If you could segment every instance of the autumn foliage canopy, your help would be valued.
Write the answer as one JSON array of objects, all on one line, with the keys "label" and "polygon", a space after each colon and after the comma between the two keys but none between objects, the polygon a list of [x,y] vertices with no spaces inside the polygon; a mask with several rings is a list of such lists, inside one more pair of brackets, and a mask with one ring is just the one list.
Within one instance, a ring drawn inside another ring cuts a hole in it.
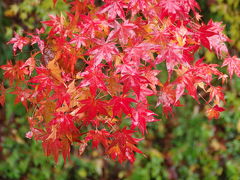
[{"label": "autumn foliage canopy", "polygon": [[[104,0],[100,3],[94,3],[94,0],[75,0],[70,2],[70,11],[60,15],[49,15],[49,20],[42,22],[44,28],[38,29],[33,33],[26,33],[23,37],[16,33],[8,43],[13,45],[14,54],[22,52],[24,45],[33,49],[29,58],[25,60],[9,61],[0,68],[4,70],[4,77],[8,82],[9,88],[1,84],[0,104],[4,104],[5,93],[11,93],[16,95],[16,103],[21,102],[29,112],[29,119],[30,131],[26,133],[26,137],[41,141],[45,154],[53,156],[56,162],[61,152],[65,160],[69,158],[71,145],[79,146],[79,155],[83,153],[88,145],[94,148],[101,148],[105,156],[121,162],[128,160],[134,162],[134,153],[144,153],[136,147],[143,138],[135,138],[147,134],[147,124],[158,120],[155,113],[150,110],[147,97],[152,96],[157,97],[157,103],[153,107],[161,106],[163,112],[167,117],[172,115],[173,106],[181,106],[180,100],[182,96],[190,96],[200,103],[199,91],[209,95],[205,102],[209,107],[206,113],[209,119],[218,118],[221,111],[223,111],[224,96],[222,87],[212,85],[218,80],[225,83],[228,76],[219,70],[219,65],[205,63],[203,58],[198,59],[200,49],[206,49],[215,53],[222,63],[222,67],[226,66],[231,78],[234,73],[240,77],[240,59],[235,56],[231,57],[225,44],[229,39],[223,33],[224,28],[221,23],[210,20],[206,25],[201,21],[200,8],[195,0]],[[158,67],[163,64],[166,68],[168,75],[166,82],[160,82],[161,72]]]}]

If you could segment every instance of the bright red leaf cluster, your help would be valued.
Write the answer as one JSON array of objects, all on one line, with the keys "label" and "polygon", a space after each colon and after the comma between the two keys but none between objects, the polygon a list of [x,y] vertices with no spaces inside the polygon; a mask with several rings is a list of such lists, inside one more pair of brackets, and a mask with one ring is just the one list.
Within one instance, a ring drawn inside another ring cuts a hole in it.
[{"label": "bright red leaf cluster", "polygon": [[[49,15],[49,20],[41,22],[47,29],[36,30],[36,33],[30,33],[23,37],[15,33],[15,35],[7,44],[13,44],[14,55],[25,46],[37,44],[40,50],[33,51],[31,56],[26,60],[18,61],[14,64],[10,61],[1,67],[4,71],[4,77],[9,80],[10,87],[17,86],[12,94],[16,94],[16,103],[20,102],[32,113],[29,118],[30,130],[25,136],[41,141],[46,155],[52,155],[57,162],[59,153],[61,153],[65,159],[69,157],[71,145],[79,145],[79,154],[83,153],[87,145],[91,143],[93,148],[101,147],[107,157],[122,162],[126,160],[134,163],[134,152],[142,153],[136,146],[141,139],[133,138],[134,134],[139,131],[143,136],[147,131],[146,127],[149,122],[157,121],[155,114],[149,108],[147,97],[154,96],[158,98],[156,106],[162,106],[163,112],[166,116],[172,113],[173,106],[181,106],[180,100],[182,96],[189,95],[199,102],[199,91],[209,94],[209,101],[205,101],[211,107],[207,112],[209,119],[218,118],[220,112],[225,109],[219,107],[224,101],[223,89],[219,86],[215,87],[211,81],[217,78],[225,82],[227,76],[218,70],[219,66],[215,64],[206,64],[203,59],[196,59],[199,49],[204,48],[214,52],[220,59],[224,59],[223,66],[227,66],[231,78],[234,73],[240,77],[240,60],[236,56],[230,57],[225,43],[229,40],[223,33],[224,26],[211,20],[206,25],[202,22],[199,14],[200,8],[195,0],[103,0],[102,6],[96,6],[93,0],[75,0],[71,2],[71,9],[66,16]],[[159,64],[165,64],[168,74],[168,79],[165,83],[160,81],[161,71],[157,68]],[[4,88],[1,84],[0,105],[4,102]],[[57,4],[57,0],[52,1]]]}]

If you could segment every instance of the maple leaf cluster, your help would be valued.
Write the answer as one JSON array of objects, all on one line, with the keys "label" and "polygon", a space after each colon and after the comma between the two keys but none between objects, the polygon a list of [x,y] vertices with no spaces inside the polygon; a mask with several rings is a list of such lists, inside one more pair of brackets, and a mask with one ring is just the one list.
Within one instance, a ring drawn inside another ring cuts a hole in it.
[{"label": "maple leaf cluster", "polygon": [[[120,162],[128,160],[134,162],[134,153],[143,153],[136,147],[141,138],[134,138],[138,131],[144,136],[147,131],[146,124],[157,121],[156,114],[150,110],[147,97],[156,96],[158,100],[154,106],[161,106],[166,117],[172,113],[174,106],[181,106],[180,97],[190,95],[199,103],[199,91],[209,95],[209,100],[205,102],[211,107],[206,111],[209,119],[218,118],[220,112],[224,110],[221,106],[224,102],[223,87],[213,85],[213,79],[221,79],[223,83],[226,81],[227,75],[218,70],[219,65],[205,63],[203,58],[199,59],[195,58],[200,48],[205,48],[215,53],[220,59],[224,60],[222,66],[226,66],[231,78],[235,74],[240,77],[240,59],[235,56],[231,57],[225,44],[229,40],[223,32],[224,28],[221,23],[210,21],[206,24],[201,21],[200,8],[195,0],[103,0],[101,6],[95,5],[93,0],[75,0],[70,2],[71,8],[67,15],[50,15],[49,20],[41,22],[46,29],[37,29],[35,33],[31,33],[21,36],[16,33],[8,43],[13,45],[14,54],[22,50],[24,46],[38,44],[39,50],[34,49],[30,57],[26,60],[19,60],[14,64],[10,61],[0,67],[4,70],[4,78],[9,81],[10,88],[15,87],[15,90],[11,93],[16,95],[16,103],[21,102],[31,114],[29,118],[30,131],[26,134],[26,138],[32,138],[41,141],[46,155],[52,155],[57,162],[60,152],[65,160],[69,157],[72,144],[79,146],[79,154],[83,153],[89,144],[94,148],[102,148],[105,156]],[[161,71],[156,67],[160,64],[165,64],[168,74],[167,82],[160,82]],[[4,103],[4,94],[6,90],[1,83],[0,105]],[[57,0],[52,1],[57,4]]]}]

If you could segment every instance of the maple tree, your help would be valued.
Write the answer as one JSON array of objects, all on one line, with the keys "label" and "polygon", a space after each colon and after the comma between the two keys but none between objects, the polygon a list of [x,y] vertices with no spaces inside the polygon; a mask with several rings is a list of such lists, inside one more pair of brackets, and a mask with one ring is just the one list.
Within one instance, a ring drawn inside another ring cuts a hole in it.
[{"label": "maple tree", "polygon": [[[205,63],[204,58],[195,59],[200,49],[205,48],[215,53],[219,58],[224,60],[222,66],[226,66],[231,78],[235,74],[240,77],[240,59],[229,54],[226,43],[229,39],[223,32],[224,28],[221,23],[210,20],[207,24],[202,23],[199,4],[194,0],[103,0],[102,6],[97,6],[93,0],[75,0],[70,2],[71,8],[67,15],[49,15],[50,19],[41,23],[48,29],[37,29],[35,33],[28,33],[24,36],[16,34],[7,44],[13,44],[13,51],[14,55],[25,46],[37,44],[39,48],[33,50],[29,58],[25,60],[20,60],[15,63],[9,61],[0,68],[4,70],[4,78],[10,82],[8,90],[1,84],[0,104],[4,105],[4,94],[8,92],[14,87],[12,94],[16,95],[16,103],[21,102],[30,113],[29,119],[30,131],[26,133],[26,138],[33,138],[42,142],[43,149],[46,155],[52,155],[56,162],[61,152],[65,161],[69,157],[71,146],[75,145],[79,146],[79,154],[83,153],[86,147],[91,143],[93,148],[103,147],[105,155],[112,159],[122,162],[128,160],[133,163],[135,159],[134,153],[143,153],[137,147],[138,142],[143,138],[133,138],[134,134],[140,132],[143,137],[147,130],[147,124],[158,120],[155,113],[149,109],[148,96],[156,96],[158,100],[156,106],[162,106],[163,112],[166,116],[172,115],[174,106],[181,106],[180,100],[182,96],[189,95],[199,102],[199,98],[203,98],[199,91],[209,95],[209,100],[204,100],[210,106],[206,113],[209,119],[218,118],[223,109],[224,98],[223,87],[215,86],[213,82],[216,78],[225,83],[228,76],[219,70],[219,65]],[[168,74],[167,82],[162,82],[159,78],[161,72],[158,68],[158,64],[165,64]],[[129,126],[123,125],[127,120]],[[53,0],[54,5],[58,0]]]}]

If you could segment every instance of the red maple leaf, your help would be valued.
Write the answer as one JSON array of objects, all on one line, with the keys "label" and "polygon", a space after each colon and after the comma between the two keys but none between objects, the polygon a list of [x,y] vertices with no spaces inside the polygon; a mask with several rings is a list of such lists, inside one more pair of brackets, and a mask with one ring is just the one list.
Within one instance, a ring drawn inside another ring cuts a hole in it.
[{"label": "red maple leaf", "polygon": [[149,90],[148,84],[143,84],[142,86],[141,84],[139,97],[137,95],[137,100],[143,103],[147,103],[146,104],[148,103],[147,97],[152,96],[157,94],[157,92],[153,92],[150,88]]},{"label": "red maple leaf", "polygon": [[108,139],[110,135],[110,133],[104,129],[100,129],[102,130],[92,130],[88,132],[86,137],[85,140],[87,141],[92,140],[92,146],[95,148],[97,148],[99,144],[102,144],[106,150],[108,147],[109,141]]},{"label": "red maple leaf", "polygon": [[172,113],[172,107],[175,106],[180,106],[180,102],[176,99],[176,93],[175,86],[174,84],[170,84],[166,83],[159,92],[157,105],[155,106],[160,106],[158,105],[162,104],[164,114],[165,114],[167,117],[168,113]]},{"label": "red maple leaf", "polygon": [[215,75],[219,76],[223,74],[215,67],[219,67],[218,66],[217,64],[210,64],[210,65],[203,63],[202,62],[203,59],[201,59],[197,61],[194,66],[192,66],[188,69],[182,72],[181,71],[182,68],[179,68],[178,70],[182,75],[177,78],[174,83],[177,85],[176,90],[176,100],[179,100],[180,96],[182,96],[184,92],[185,88],[187,90],[189,95],[193,97],[197,102],[198,100],[197,93],[197,89],[198,83],[202,83],[211,84],[212,78],[213,80],[213,75]]},{"label": "red maple leaf", "polygon": [[13,48],[14,56],[18,48],[21,52],[23,48],[23,47],[30,43],[30,39],[29,38],[18,35],[15,31],[14,34],[14,36],[11,40],[6,43],[9,44],[13,44]]},{"label": "red maple leaf", "polygon": [[30,99],[31,95],[33,94],[33,90],[27,89],[23,89],[18,87],[17,86],[15,90],[11,92],[11,94],[15,94],[16,96],[15,100],[15,104],[20,103],[22,103],[27,110],[28,108],[28,103],[27,103]]},{"label": "red maple leaf", "polygon": [[133,75],[138,73],[138,69],[137,68],[135,62],[130,62],[128,63],[124,63],[117,66],[115,73],[118,74],[116,73],[121,73],[123,76],[126,75],[130,74]]},{"label": "red maple leaf", "polygon": [[224,111],[225,109],[221,107],[220,107],[217,105],[216,105],[213,107],[208,109],[206,112],[208,119],[210,120],[214,118],[214,119],[218,119],[220,114],[220,112]]},{"label": "red maple leaf", "polygon": [[144,42],[140,43],[137,42],[140,40],[136,39],[136,41],[134,45],[130,47],[125,48],[124,51],[126,53],[124,59],[123,58],[124,63],[130,63],[128,62],[132,61],[137,65],[139,66],[140,64],[140,60],[142,59],[147,62],[150,62],[152,58],[151,51],[158,45],[155,45],[151,43]]},{"label": "red maple leaf", "polygon": [[44,45],[45,47],[44,41],[40,39],[40,34],[44,33],[44,29],[43,28],[39,30],[38,29],[36,30],[37,34],[38,35],[31,34],[33,33],[28,33],[29,36],[31,36],[31,45],[35,44],[36,43],[37,43],[40,50],[43,55],[44,51],[43,53],[44,49]]},{"label": "red maple leaf", "polygon": [[161,0],[159,4],[160,7],[162,7],[163,13],[162,11],[163,15],[167,16],[165,15],[169,16],[169,15],[171,16],[172,14],[173,17],[178,13],[184,10],[181,8],[183,7],[179,6],[179,1],[177,0]]},{"label": "red maple leaf", "polygon": [[52,27],[49,33],[52,36],[56,34],[62,34],[64,30],[64,24],[65,20],[63,16],[59,17],[60,16],[50,15],[49,14],[50,20],[45,21],[41,21],[41,23],[46,24],[48,26]]},{"label": "red maple leaf", "polygon": [[122,23],[121,24],[116,21],[115,21],[114,25],[114,29],[109,33],[108,38],[109,41],[116,37],[119,41],[121,45],[124,45],[128,43],[128,39],[130,38],[131,40],[136,34],[134,30],[134,29],[138,28],[138,26],[132,23],[129,23],[129,20],[126,20]]},{"label": "red maple leaf", "polygon": [[133,114],[132,118],[131,129],[133,129],[137,127],[141,132],[143,135],[146,131],[146,124],[150,122],[158,121],[159,120],[153,117],[153,116],[157,115],[151,111],[146,108],[149,106],[141,103],[139,103],[136,108],[133,109]]},{"label": "red maple leaf", "polygon": [[212,86],[206,91],[210,93],[210,97],[208,103],[210,103],[214,98],[214,104],[218,105],[220,104],[220,100],[223,102],[225,102],[224,98],[223,89],[223,88],[219,86],[217,87]]},{"label": "red maple leaf", "polygon": [[22,67],[24,63],[21,61],[17,61],[15,65],[12,64],[12,61],[7,61],[7,64],[5,65],[0,66],[0,68],[4,70],[4,78],[9,79],[11,86],[14,80],[24,80],[25,78],[25,74],[26,74],[29,72],[25,70],[27,69],[21,68]]},{"label": "red maple leaf", "polygon": [[95,46],[87,52],[87,54],[95,56],[93,58],[94,63],[92,64],[95,66],[99,65],[102,61],[104,59],[109,63],[113,61],[113,55],[114,55],[118,54],[118,50],[114,42],[109,42],[102,39],[95,39],[94,42],[96,42],[98,45]]},{"label": "red maple leaf", "polygon": [[120,80],[120,82],[122,82],[124,84],[123,89],[123,93],[126,94],[131,88],[136,94],[138,98],[140,96],[141,86],[142,84],[146,84],[150,82],[143,76],[136,74],[127,74],[123,76]]},{"label": "red maple leaf", "polygon": [[113,139],[109,146],[107,153],[113,159],[117,159],[120,163],[126,160],[128,160],[132,163],[133,163],[135,159],[134,156],[134,152],[141,153],[143,152],[141,151],[135,146],[140,139],[133,138],[132,135],[135,131],[131,130],[127,130],[126,127],[124,128],[119,130],[110,135],[112,139],[113,137]]},{"label": "red maple leaf", "polygon": [[88,99],[82,100],[79,102],[83,105],[78,112],[79,113],[85,112],[87,115],[87,119],[91,120],[97,116],[98,115],[108,115],[108,113],[106,109],[108,105],[107,103],[98,99],[96,99],[93,97],[89,97]]},{"label": "red maple leaf", "polygon": [[73,34],[73,38],[70,40],[70,44],[75,44],[77,48],[80,48],[82,46],[86,46],[86,43],[87,37],[86,37],[82,34]]},{"label": "red maple leaf", "polygon": [[61,113],[56,113],[54,114],[54,118],[46,125],[47,127],[47,132],[42,134],[40,138],[43,142],[42,144],[46,155],[48,156],[50,155],[54,156],[55,162],[59,161],[58,160],[58,156],[59,152],[61,152],[65,161],[67,160],[66,159],[70,157],[70,146],[72,142],[78,142],[79,144],[80,140],[77,138],[82,135],[75,126],[74,123],[74,119],[75,117],[69,114],[64,113],[60,112]]},{"label": "red maple leaf", "polygon": [[186,72],[183,76],[179,76],[176,80],[175,83],[177,84],[176,89],[176,101],[178,101],[183,94],[185,89],[189,90],[188,91],[188,94],[193,97],[196,101],[198,101],[197,92],[197,86],[195,84],[201,80],[201,78],[197,76],[193,73],[190,71],[188,72]]},{"label": "red maple leaf", "polygon": [[55,83],[54,84],[54,80],[51,75],[51,74],[48,69],[42,66],[40,67],[36,67],[36,69],[37,75],[33,77],[28,81],[31,83],[36,83],[36,85],[32,85],[32,86],[37,87],[37,91],[39,92],[45,90],[49,90],[54,89]]},{"label": "red maple leaf", "polygon": [[239,78],[240,76],[240,59],[238,57],[234,56],[233,57],[229,57],[225,58],[223,63],[222,67],[225,66],[227,66],[228,71],[230,75],[230,78],[232,78],[234,72]]},{"label": "red maple leaf", "polygon": [[108,12],[108,18],[111,20],[115,19],[117,15],[121,18],[124,19],[125,19],[125,14],[123,8],[126,8],[127,6],[124,2],[123,0],[105,0],[106,4],[102,6],[100,10],[99,9],[98,13],[101,14]]},{"label": "red maple leaf", "polygon": [[227,55],[228,55],[228,50],[226,45],[225,42],[229,41],[229,38],[223,33],[224,29],[224,26],[220,26],[223,24],[220,22],[213,22],[211,19],[208,23],[209,29],[207,30],[215,33],[215,35],[206,38],[208,39],[210,44],[210,48],[211,50],[214,49],[218,57],[223,57]]},{"label": "red maple leaf", "polygon": [[122,112],[123,112],[127,115],[131,115],[132,113],[132,108],[130,106],[131,103],[136,102],[134,99],[126,97],[120,96],[122,97],[115,96],[110,100],[109,105],[112,105],[113,107],[112,112],[113,110],[113,117],[116,116],[121,116]]},{"label": "red maple leaf", "polygon": [[209,37],[216,35],[217,35],[217,33],[212,31],[212,28],[214,28],[214,26],[211,22],[210,20],[209,23],[207,25],[203,24],[200,26],[197,33],[194,33],[195,37],[196,35],[198,40],[199,39],[202,45],[210,50],[212,49],[211,46],[210,42]]},{"label": "red maple leaf", "polygon": [[37,43],[40,50],[43,55],[44,45],[44,41],[40,39],[41,38],[37,35],[32,35],[31,44],[32,45],[36,43]]},{"label": "red maple leaf", "polygon": [[159,85],[160,82],[158,78],[157,79],[157,75],[162,71],[156,70],[151,70],[150,66],[149,68],[144,68],[141,70],[146,78],[149,82],[150,83],[148,83],[153,91],[156,92],[156,85]]},{"label": "red maple leaf", "polygon": [[212,80],[212,76],[214,75],[219,76],[223,74],[216,68],[216,67],[220,66],[216,64],[207,64],[202,62],[203,60],[202,58],[198,60],[195,64],[195,65],[190,68],[190,71],[195,74],[195,76],[199,77],[201,80],[199,81],[204,81],[208,84],[210,84]]},{"label": "red maple leaf", "polygon": [[27,75],[31,76],[32,72],[33,72],[36,66],[36,62],[35,57],[38,53],[33,54],[30,58],[29,57],[23,65],[22,65],[20,69],[25,70]]},{"label": "red maple leaf", "polygon": [[185,51],[187,48],[179,46],[176,44],[169,43],[166,47],[162,49],[161,47],[158,51],[159,55],[156,58],[155,63],[157,64],[162,63],[165,59],[166,63],[166,66],[169,74],[169,78],[171,77],[172,71],[173,71],[175,66],[180,64],[185,66],[189,67],[189,64],[192,58],[189,54]]},{"label": "red maple leaf", "polygon": [[184,0],[183,2],[183,6],[186,6],[186,4],[189,8],[190,9],[195,13],[196,13],[196,9],[201,10],[199,4],[194,0]]},{"label": "red maple leaf", "polygon": [[89,16],[85,15],[80,15],[80,16],[82,20],[81,24],[79,25],[79,28],[83,29],[82,30],[82,34],[86,34],[84,35],[89,36],[92,38],[96,38],[95,37],[96,32],[98,32],[102,30],[103,29],[99,26],[104,22],[102,21],[98,18],[93,18]]},{"label": "red maple leaf", "polygon": [[128,4],[128,9],[132,11],[132,16],[135,16],[139,11],[146,12],[149,8],[149,2],[153,1],[151,0],[130,0]]},{"label": "red maple leaf", "polygon": [[95,67],[88,66],[84,72],[80,73],[79,72],[79,77],[80,76],[84,78],[79,85],[79,87],[85,87],[89,86],[92,94],[95,95],[97,88],[101,89],[105,91],[107,91],[107,90],[104,79],[105,80],[107,77],[104,73],[103,75],[102,69],[99,67],[101,66]]},{"label": "red maple leaf", "polygon": [[65,162],[67,158],[68,160],[70,156],[70,144],[68,140],[66,139],[60,139],[58,138],[53,140],[51,139],[47,140],[43,140],[42,145],[44,152],[46,156],[53,156],[56,163],[58,162],[58,159],[59,153],[63,153],[62,154]]},{"label": "red maple leaf", "polygon": [[67,93],[67,91],[66,87],[62,84],[60,85],[57,86],[57,84],[54,88],[54,93],[51,97],[50,99],[54,100],[55,102],[56,100],[56,108],[57,108],[61,107],[64,103],[65,102],[69,107],[71,98],[69,93]]},{"label": "red maple leaf", "polygon": [[[59,112],[54,114],[54,118],[48,123],[48,126],[56,128],[56,138],[59,134],[59,136],[66,135],[67,139],[68,137],[70,141],[72,141],[75,135],[76,137],[77,133],[79,136],[79,132],[74,123],[75,117],[69,114],[61,112]],[[51,138],[55,139],[53,138],[55,137],[48,137],[48,139]]]}]

